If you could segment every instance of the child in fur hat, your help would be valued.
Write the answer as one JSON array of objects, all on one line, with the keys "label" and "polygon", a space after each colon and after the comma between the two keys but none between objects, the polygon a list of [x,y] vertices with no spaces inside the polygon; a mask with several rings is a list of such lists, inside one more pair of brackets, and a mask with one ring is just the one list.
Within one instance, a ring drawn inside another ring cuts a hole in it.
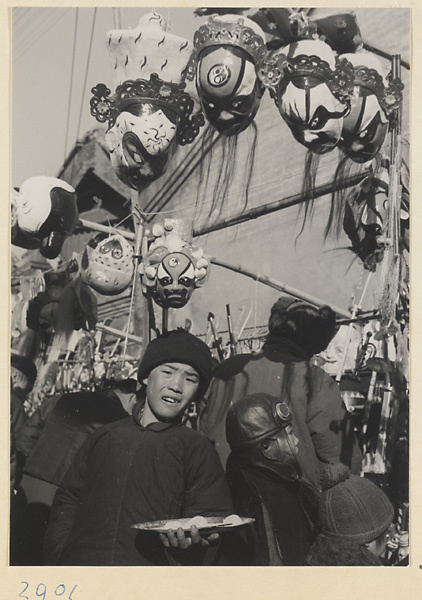
[{"label": "child in fur hat", "polygon": [[341,463],[325,465],[321,474],[321,486],[323,490],[319,507],[320,532],[309,553],[306,561],[309,566],[383,566],[381,558],[385,550],[389,531],[394,515],[393,507],[384,492],[369,480],[350,474],[349,469]]}]

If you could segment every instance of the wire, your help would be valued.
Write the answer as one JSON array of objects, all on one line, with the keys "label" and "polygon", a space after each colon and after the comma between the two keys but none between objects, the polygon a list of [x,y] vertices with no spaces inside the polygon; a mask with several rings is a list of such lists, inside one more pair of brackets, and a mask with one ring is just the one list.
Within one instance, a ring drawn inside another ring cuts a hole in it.
[{"label": "wire", "polygon": [[[94,8],[93,18],[91,30],[89,46],[83,87],[81,98],[81,102],[79,114],[78,124],[76,132],[76,141],[78,140],[79,136],[83,110],[85,97],[86,87],[89,69],[90,64],[90,60],[92,48],[95,25],[96,20],[97,8]],[[72,160],[72,167],[70,177],[71,181],[73,177],[73,173],[75,165],[76,160]]]},{"label": "wire", "polygon": [[[14,48],[19,46],[19,50],[13,53],[13,59],[16,60],[21,58],[35,43],[39,42],[46,33],[71,9],[69,7],[63,11],[61,9],[60,14],[53,13],[46,16],[41,15],[42,19],[40,26],[33,27],[35,16],[31,21],[31,30],[29,34],[25,36],[24,42],[21,45],[20,39],[24,33],[19,31],[17,34],[14,29],[13,42]],[[23,31],[28,29],[26,25],[22,27]]]},{"label": "wire", "polygon": [[68,107],[67,118],[65,139],[64,148],[64,162],[66,161],[67,151],[67,147],[69,130],[70,116],[71,105],[73,86],[74,73],[74,69],[76,49],[76,45],[78,24],[78,18],[79,8],[76,8],[75,19],[75,26],[74,35],[73,50],[71,68],[71,74],[69,92]]},{"label": "wire", "polygon": [[85,94],[90,62],[93,40],[95,25],[96,20],[97,8],[94,8],[94,12],[93,17],[90,39],[88,54],[83,87],[79,117],[76,137],[78,140],[81,123],[84,104]]}]

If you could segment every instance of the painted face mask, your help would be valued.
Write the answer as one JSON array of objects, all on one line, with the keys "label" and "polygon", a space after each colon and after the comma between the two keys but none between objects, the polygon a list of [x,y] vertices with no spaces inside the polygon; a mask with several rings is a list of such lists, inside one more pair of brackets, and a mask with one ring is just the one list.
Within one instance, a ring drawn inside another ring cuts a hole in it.
[{"label": "painted face mask", "polygon": [[104,295],[115,295],[124,291],[130,284],[132,280],[134,270],[133,259],[133,248],[124,237],[119,234],[113,234],[111,235],[100,233],[90,240],[80,259],[80,269],[82,281],[98,292]]},{"label": "painted face mask", "polygon": [[166,111],[167,115],[151,103],[136,101],[119,114],[115,122],[107,132],[105,137],[110,156],[112,166],[119,178],[131,188],[138,189],[162,175],[168,161],[168,155],[167,150],[175,137],[178,118],[174,112]]},{"label": "painted face mask", "polygon": [[353,66],[346,60],[337,63],[333,52],[329,46],[320,40],[303,40],[280,49],[260,72],[260,76],[265,86],[270,87],[270,92],[279,110],[280,114],[289,127],[296,140],[316,154],[322,154],[333,150],[340,140],[344,117],[348,114],[350,107],[348,96],[353,80]]},{"label": "painted face mask", "polygon": [[382,260],[384,253],[385,230],[387,219],[387,208],[388,204],[386,191],[378,179],[370,176],[360,184],[360,193],[353,202],[346,201],[343,227],[352,244],[351,248],[363,262],[365,268],[374,272],[378,263]]},{"label": "painted face mask", "polygon": [[362,163],[373,159],[380,149],[385,139],[388,128],[388,116],[390,112],[390,108],[386,100],[391,94],[392,89],[388,86],[384,76],[382,65],[375,55],[365,52],[341,55],[353,64],[355,73],[354,86],[350,95],[351,107],[350,113],[343,120],[342,139],[340,145],[345,154],[355,162]]},{"label": "painted face mask", "polygon": [[106,134],[106,142],[113,168],[120,179],[131,188],[141,190],[164,173],[171,148],[177,144],[182,145],[189,144],[195,139],[204,123],[204,117],[198,110],[198,102],[186,90],[185,76],[193,49],[188,40],[168,33],[166,21],[156,13],[149,13],[142,17],[137,28],[108,32],[107,45],[113,64],[116,89],[114,95],[103,83],[92,88],[93,96],[90,101],[91,113],[99,122],[108,122],[109,128]]},{"label": "painted face mask", "polygon": [[193,263],[184,253],[171,253],[166,256],[160,264],[157,270],[157,283],[154,298],[158,305],[179,308],[187,304],[194,290],[195,282],[195,272]]},{"label": "painted face mask", "polygon": [[197,59],[196,74],[196,87],[203,109],[210,124],[222,134],[228,136],[238,134],[249,126],[256,115],[264,89],[257,76],[257,66],[265,55],[265,46],[262,31],[258,25],[249,19],[232,15],[210,18],[207,23],[199,28],[194,37],[194,44]]},{"label": "painted face mask", "polygon": [[144,294],[150,293],[152,297],[159,306],[165,308],[180,308],[186,305],[190,299],[194,290],[205,285],[208,280],[210,263],[202,248],[190,244],[180,235],[184,224],[167,218],[164,222],[164,227],[158,224],[153,229],[153,233],[156,237],[140,266]]}]

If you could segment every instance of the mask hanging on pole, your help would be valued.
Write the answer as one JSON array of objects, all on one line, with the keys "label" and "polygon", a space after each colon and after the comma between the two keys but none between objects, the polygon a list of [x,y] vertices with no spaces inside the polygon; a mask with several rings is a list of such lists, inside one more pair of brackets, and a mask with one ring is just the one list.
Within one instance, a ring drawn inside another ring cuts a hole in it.
[{"label": "mask hanging on pole", "polygon": [[173,219],[165,219],[163,224],[155,224],[153,228],[153,234],[155,238],[151,245],[140,266],[144,295],[150,293],[157,305],[163,308],[181,308],[188,303],[195,289],[204,286],[208,279],[210,270],[210,261],[205,255],[203,249],[190,244],[191,235],[186,226],[186,221]]},{"label": "mask hanging on pole", "polygon": [[112,95],[109,88],[101,83],[92,89],[93,95],[90,101],[91,113],[99,122],[108,122],[109,127],[105,137],[113,169],[119,178],[131,188],[140,191],[165,172],[170,153],[177,144],[184,145],[193,142],[204,122],[203,114],[199,112],[199,104],[194,96],[186,91],[186,73],[193,49],[188,39],[171,34],[167,30],[167,23],[160,14],[153,12],[142,17],[137,27],[133,29],[110,31],[107,35],[107,46],[111,59],[114,76],[115,91]]}]

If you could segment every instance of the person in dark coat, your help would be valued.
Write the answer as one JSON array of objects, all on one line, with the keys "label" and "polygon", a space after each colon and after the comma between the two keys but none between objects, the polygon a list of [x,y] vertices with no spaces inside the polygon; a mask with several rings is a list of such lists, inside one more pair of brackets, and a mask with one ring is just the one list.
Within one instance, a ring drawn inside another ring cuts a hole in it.
[{"label": "person in dark coat", "polygon": [[327,347],[335,332],[335,315],[329,307],[316,308],[306,303],[283,295],[272,307],[268,325],[269,333],[261,352],[257,354],[239,354],[224,361],[216,368],[205,403],[200,413],[200,430],[214,443],[224,466],[231,449],[226,439],[225,424],[227,411],[245,396],[258,393],[264,393],[279,398],[288,405],[293,417],[292,424],[293,434],[299,439],[297,458],[302,471],[302,482],[319,492],[319,470],[323,463],[340,461],[350,467],[353,473],[360,473],[362,455],[355,437],[351,420],[341,397],[339,387],[322,369],[312,364],[311,357]]},{"label": "person in dark coat", "polygon": [[[240,400],[229,409],[226,420],[227,439],[232,450],[227,462],[227,474],[236,511],[240,514],[248,514],[257,520],[246,532],[253,555],[252,562],[256,565],[275,565],[298,566],[304,564],[312,541],[317,517],[318,496],[315,491],[302,483],[302,472],[297,458],[299,439],[294,436],[292,428],[292,414],[287,404],[278,398],[265,394],[253,394]],[[271,553],[271,544],[276,550]]]},{"label": "person in dark coat", "polygon": [[[294,458],[300,475],[291,480],[264,467],[276,462],[263,456],[261,464],[250,466],[236,447],[227,463],[227,473],[231,484],[236,510],[243,508],[242,495],[237,488],[249,486],[258,499],[258,511],[266,511],[276,529],[282,563],[290,565],[303,564],[314,537],[317,504],[320,492],[320,468],[324,463],[341,461],[359,474],[362,456],[355,437],[352,424],[341,397],[338,385],[320,368],[311,363],[311,358],[326,347],[334,335],[336,326],[334,312],[328,307],[315,308],[307,303],[283,295],[272,307],[268,325],[269,333],[261,353],[236,355],[220,364],[215,371],[204,409],[201,413],[200,430],[213,442],[224,465],[230,452],[229,445],[234,440],[226,439],[225,424],[232,414],[240,423],[246,420],[250,444],[264,424],[258,417],[259,409],[270,430],[272,406],[285,405],[291,416],[291,438],[294,442]],[[236,406],[252,396],[258,404],[244,412]],[[268,558],[254,550],[256,564],[268,564]],[[270,406],[259,405],[257,396],[269,396]],[[273,420],[274,429],[278,428]]]},{"label": "person in dark coat", "polygon": [[198,516],[226,516],[233,512],[229,490],[219,458],[209,441],[199,433],[180,424],[183,414],[193,400],[201,398],[211,379],[212,364],[210,350],[201,340],[184,331],[174,331],[152,341],[148,346],[139,367],[138,380],[143,384],[145,399],[136,406],[131,417],[105,427],[92,435],[80,450],[56,495],[45,540],[45,554],[49,565],[158,565],[173,564],[203,564],[211,548],[220,541],[217,533],[205,538],[194,525],[187,535],[182,528],[160,536],[155,532],[142,532],[131,525],[147,522]]},{"label": "person in dark coat", "polygon": [[42,547],[44,534],[48,523],[49,513],[56,492],[79,449],[90,434],[105,425],[125,418],[129,413],[122,405],[128,406],[131,397],[135,398],[136,380],[114,382],[113,387],[94,392],[83,391],[54,396],[46,398],[43,403],[24,423],[15,436],[16,453],[23,467],[19,490],[26,500],[20,511],[19,522],[14,524],[11,548],[11,565],[44,565]]}]

